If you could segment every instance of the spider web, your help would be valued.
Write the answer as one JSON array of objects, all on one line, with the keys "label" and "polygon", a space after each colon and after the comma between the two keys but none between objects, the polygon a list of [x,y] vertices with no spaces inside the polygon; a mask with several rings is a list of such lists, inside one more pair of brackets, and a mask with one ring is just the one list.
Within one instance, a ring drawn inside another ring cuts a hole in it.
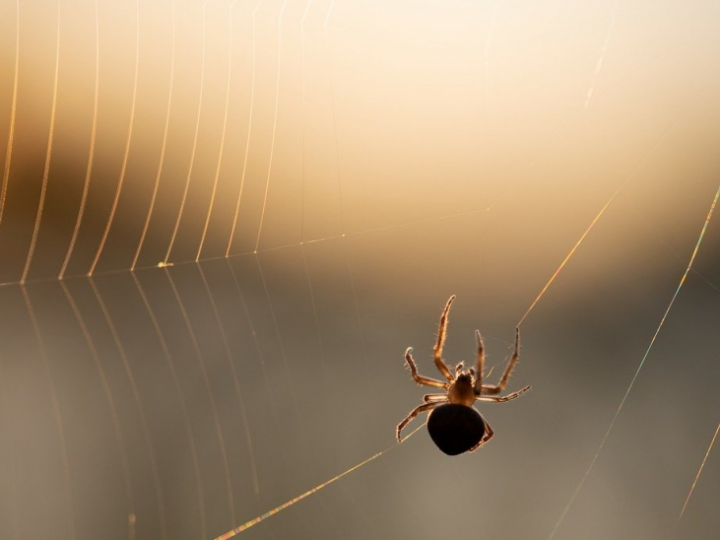
[{"label": "spider web", "polygon": [[[716,538],[717,436],[720,400],[715,389],[720,311],[720,233],[707,211],[718,195],[718,73],[710,53],[718,48],[712,5],[602,2],[576,4],[298,1],[290,0],[107,3],[54,1],[35,6],[9,2],[0,5],[0,148],[5,148],[0,203],[0,538],[213,539],[241,525],[247,538],[391,538],[455,534],[498,538]],[[479,452],[450,459],[440,453],[422,429],[406,443],[394,445],[394,427],[423,396],[403,368],[402,351],[413,345],[421,374],[436,376],[430,356],[441,308],[456,293],[444,352],[449,364],[472,359],[476,327],[485,335],[490,367],[502,365],[520,321],[523,350],[509,392],[531,383],[533,390],[510,405],[480,405],[497,436]]]}]

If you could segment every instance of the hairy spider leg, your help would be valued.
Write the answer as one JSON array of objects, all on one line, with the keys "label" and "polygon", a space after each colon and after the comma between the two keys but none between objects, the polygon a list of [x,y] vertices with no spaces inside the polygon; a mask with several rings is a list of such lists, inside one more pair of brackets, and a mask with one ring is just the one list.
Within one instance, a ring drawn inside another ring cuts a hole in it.
[{"label": "hairy spider leg", "polygon": [[495,395],[500,393],[508,383],[514,368],[519,358],[519,327],[516,327],[514,352],[511,359],[506,368],[500,381],[497,385],[482,385],[480,388],[480,395]]},{"label": "hairy spider leg", "polygon": [[434,379],[419,375],[416,364],[411,354],[412,347],[409,347],[406,351],[405,357],[406,363],[410,369],[413,378],[418,384],[448,390],[451,384]]},{"label": "hairy spider leg", "polygon": [[524,393],[531,388],[531,385],[528,385],[520,390],[507,395],[498,397],[496,396],[488,396],[486,395],[476,396],[476,401],[492,402],[499,403],[503,403],[515,399]]},{"label": "hairy spider leg", "polygon": [[489,424],[484,418],[482,418],[484,423],[485,428],[485,432],[478,444],[471,448],[468,452],[473,452],[482,446],[486,443],[493,437],[494,433]]},{"label": "hairy spider leg", "polygon": [[431,410],[442,403],[425,403],[420,405],[411,411],[407,417],[397,426],[396,431],[396,437],[398,442],[402,442],[401,433],[402,429],[419,414],[426,411]]},{"label": "hairy spider leg", "polygon": [[442,358],[442,351],[446,335],[446,329],[448,320],[448,316],[451,305],[456,296],[452,295],[448,300],[441,316],[439,326],[437,341],[434,350],[434,361],[438,370],[449,382],[453,382],[454,379],[448,367],[444,362]]},{"label": "hairy spider leg", "polygon": [[476,334],[478,346],[477,361],[477,366],[475,376],[474,392],[476,396],[482,394],[482,382],[484,374],[484,363],[485,359],[484,344],[482,336],[479,330],[476,330]]},{"label": "hairy spider leg", "polygon": [[448,394],[427,394],[423,396],[423,401],[426,403],[445,403],[449,401],[447,395]]}]

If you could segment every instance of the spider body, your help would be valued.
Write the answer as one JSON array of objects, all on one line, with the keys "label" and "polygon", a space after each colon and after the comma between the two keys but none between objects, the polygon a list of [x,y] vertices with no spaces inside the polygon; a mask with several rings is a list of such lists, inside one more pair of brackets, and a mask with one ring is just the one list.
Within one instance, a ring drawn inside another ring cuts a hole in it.
[{"label": "spider body", "polygon": [[478,446],[486,432],[485,422],[479,412],[472,407],[453,403],[447,403],[438,406],[429,413],[427,427],[430,437],[439,449],[446,454],[452,456],[461,454]]},{"label": "spider body", "polygon": [[[470,406],[474,403],[476,398],[473,387],[474,379],[474,374],[470,371],[465,372],[461,372],[450,386],[447,393],[447,398],[449,403]],[[462,362],[458,366],[461,370],[463,365]]]},{"label": "spider body", "polygon": [[419,414],[426,411],[432,411],[428,420],[428,428],[431,438],[442,451],[449,455],[456,455],[468,451],[474,451],[492,438],[493,432],[490,426],[473,406],[476,401],[486,401],[502,403],[515,399],[530,389],[529,385],[516,392],[503,396],[498,396],[506,386],[519,357],[519,329],[516,327],[514,352],[501,378],[500,382],[496,385],[483,384],[483,373],[485,356],[483,339],[478,329],[476,332],[478,347],[476,368],[465,370],[463,360],[456,365],[454,375],[442,359],[442,349],[445,341],[449,310],[455,298],[454,294],[447,302],[441,316],[437,340],[434,349],[434,361],[437,369],[446,378],[445,382],[420,375],[411,353],[411,347],[406,350],[405,359],[413,378],[418,384],[443,389],[445,393],[426,394],[423,398],[424,403],[413,409],[403,421],[399,423],[396,429],[397,441],[402,442],[401,433],[403,428]]}]

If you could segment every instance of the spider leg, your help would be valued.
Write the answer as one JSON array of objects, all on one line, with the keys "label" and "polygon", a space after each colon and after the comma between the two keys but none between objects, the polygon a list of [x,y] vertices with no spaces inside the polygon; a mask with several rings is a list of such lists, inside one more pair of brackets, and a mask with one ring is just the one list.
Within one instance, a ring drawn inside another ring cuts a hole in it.
[{"label": "spider leg", "polygon": [[437,341],[434,350],[434,362],[439,372],[451,383],[454,379],[448,367],[444,362],[442,358],[442,351],[446,335],[446,329],[448,320],[448,316],[451,305],[455,298],[453,294],[448,300],[442,313],[440,320]]},{"label": "spider leg", "polygon": [[406,418],[397,425],[396,432],[396,437],[399,443],[402,442],[401,433],[402,429],[419,414],[437,407],[440,403],[425,403],[420,405],[411,411]]},{"label": "spider leg", "polygon": [[416,364],[411,354],[412,349],[411,347],[406,350],[405,357],[406,363],[410,369],[413,379],[419,384],[447,390],[451,384],[434,379],[419,375]]},{"label": "spider leg", "polygon": [[476,396],[476,400],[489,402],[502,403],[515,399],[524,393],[532,387],[528,385],[520,390],[507,395],[498,397],[494,396],[480,395],[482,396]]},{"label": "spider leg", "polygon": [[439,404],[448,402],[447,394],[427,394],[423,396],[423,401],[426,403],[437,403]]},{"label": "spider leg", "polygon": [[476,330],[476,335],[478,344],[477,365],[475,376],[474,393],[479,396],[482,392],[482,381],[484,373],[484,363],[485,359],[484,344],[482,336],[479,330]]},{"label": "spider leg", "polygon": [[[516,327],[514,352],[501,378],[500,382],[496,385],[482,385],[479,387],[480,395],[496,395],[500,393],[507,384],[515,366],[519,358],[519,328]],[[478,387],[476,384],[476,394]]]},{"label": "spider leg", "polygon": [[494,433],[490,426],[488,422],[483,418],[483,420],[485,427],[485,432],[478,444],[471,448],[468,452],[472,452],[483,446],[486,443],[493,437]]}]

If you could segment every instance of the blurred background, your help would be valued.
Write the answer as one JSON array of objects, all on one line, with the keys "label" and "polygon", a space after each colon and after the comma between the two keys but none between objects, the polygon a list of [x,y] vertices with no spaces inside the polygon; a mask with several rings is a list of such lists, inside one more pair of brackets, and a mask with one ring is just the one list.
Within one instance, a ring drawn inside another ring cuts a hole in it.
[{"label": "blurred background", "polygon": [[[384,455],[238,536],[250,538],[433,538],[443,535],[498,539],[713,539],[717,536],[720,459],[712,448],[690,499],[686,499],[720,420],[720,215],[710,221],[691,271],[655,340],[655,334],[696,246],[719,183],[720,5],[714,2],[531,2],[281,0],[121,2],[101,0],[24,2],[4,0],[0,4],[0,511],[0,538],[213,539],[387,449]],[[403,367],[403,351],[412,345],[421,374],[437,378],[431,356],[440,312],[450,294],[456,294],[444,356],[450,364],[474,358],[476,327],[485,335],[491,381],[499,376],[521,318],[522,357],[507,391],[532,383],[532,391],[512,403],[478,406],[496,433],[491,443],[474,453],[450,459],[435,447],[424,429],[396,447],[394,427],[426,394]],[[534,300],[602,209],[606,209],[550,287],[529,312]]]}]

